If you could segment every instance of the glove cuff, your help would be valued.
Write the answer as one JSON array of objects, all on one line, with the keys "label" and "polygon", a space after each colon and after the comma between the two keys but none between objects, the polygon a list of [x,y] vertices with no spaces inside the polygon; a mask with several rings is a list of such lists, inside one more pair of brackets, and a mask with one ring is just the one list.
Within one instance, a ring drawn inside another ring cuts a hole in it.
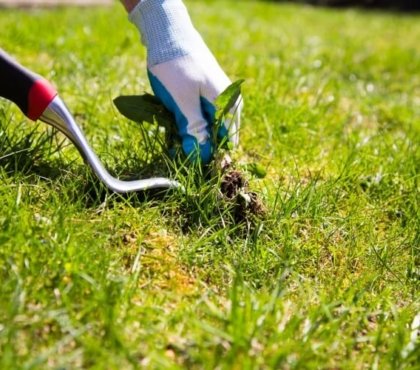
[{"label": "glove cuff", "polygon": [[140,32],[142,42],[146,47],[148,51],[148,66],[151,67],[187,55],[200,48],[204,45],[203,40],[194,27],[189,16],[187,9],[181,0],[141,0],[129,15],[129,20],[137,27]]}]

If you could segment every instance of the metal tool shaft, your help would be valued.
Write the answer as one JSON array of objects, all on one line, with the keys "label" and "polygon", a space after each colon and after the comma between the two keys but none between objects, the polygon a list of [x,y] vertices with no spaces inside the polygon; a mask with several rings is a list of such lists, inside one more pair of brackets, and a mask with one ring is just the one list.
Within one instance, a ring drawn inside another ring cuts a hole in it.
[{"label": "metal tool shaft", "polygon": [[152,178],[140,180],[128,181],[123,181],[114,177],[106,170],[97,156],[89,145],[81,129],[77,124],[62,100],[57,95],[43,113],[39,119],[48,124],[54,127],[60,131],[73,142],[76,147],[85,160],[91,167],[95,173],[105,185],[113,191],[119,193],[125,193],[144,190],[161,188],[174,189],[182,189],[182,187],[178,182],[165,178]]}]

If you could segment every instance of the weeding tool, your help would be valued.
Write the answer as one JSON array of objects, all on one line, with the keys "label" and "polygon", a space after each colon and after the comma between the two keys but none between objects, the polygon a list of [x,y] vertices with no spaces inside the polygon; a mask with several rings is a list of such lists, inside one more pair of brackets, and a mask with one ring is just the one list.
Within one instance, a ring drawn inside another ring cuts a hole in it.
[{"label": "weeding tool", "polygon": [[118,193],[125,193],[160,188],[174,189],[175,188],[183,189],[179,183],[173,180],[165,178],[153,178],[131,181],[122,181],[112,176],[105,168],[88,143],[85,136],[66,106],[50,83],[46,80],[20,65],[0,48],[0,97],[3,97],[15,103],[29,119],[35,121],[40,120],[52,126],[62,132],[67,138],[71,140],[85,160],[91,167],[100,180],[111,190]]}]

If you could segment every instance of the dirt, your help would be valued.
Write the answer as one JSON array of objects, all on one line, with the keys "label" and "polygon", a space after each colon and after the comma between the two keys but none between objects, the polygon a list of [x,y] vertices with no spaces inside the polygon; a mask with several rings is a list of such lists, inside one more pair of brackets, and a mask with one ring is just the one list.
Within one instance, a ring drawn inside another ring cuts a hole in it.
[{"label": "dirt", "polygon": [[241,190],[247,187],[248,183],[241,172],[237,170],[230,170],[223,176],[221,184],[221,188],[222,194],[226,197],[231,200],[235,198]]},{"label": "dirt", "polygon": [[266,208],[257,193],[249,190],[249,184],[243,173],[236,169],[232,169],[230,165],[229,167],[224,169],[225,174],[223,175],[221,185],[221,192],[226,201],[228,201],[233,206],[235,219],[237,223],[254,221],[263,218],[266,214]]}]

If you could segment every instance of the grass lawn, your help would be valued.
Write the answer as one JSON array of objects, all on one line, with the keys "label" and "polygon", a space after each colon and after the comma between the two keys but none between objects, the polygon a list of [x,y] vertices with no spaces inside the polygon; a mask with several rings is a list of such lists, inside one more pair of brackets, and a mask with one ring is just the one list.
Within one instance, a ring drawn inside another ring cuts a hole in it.
[{"label": "grass lawn", "polygon": [[[244,162],[258,161],[268,170],[265,179],[251,179],[251,187],[261,193],[268,209],[266,218],[250,227],[233,223],[230,212],[219,205],[210,186],[193,171],[180,175],[190,194],[152,194],[121,196],[106,191],[85,166],[74,148],[44,126],[28,122],[16,108],[4,100],[0,101],[0,369],[128,369],[132,368],[337,369],[419,369],[419,258],[420,16],[352,10],[336,10],[260,2],[192,2],[188,3],[194,22],[232,79],[246,78],[243,90],[245,101],[240,151],[236,156]],[[146,76],[145,53],[135,29],[128,23],[121,5],[107,9],[0,10],[0,46],[55,84],[97,152],[112,173],[121,177],[175,174],[138,125],[123,118],[112,104],[113,97],[150,91]]]}]

